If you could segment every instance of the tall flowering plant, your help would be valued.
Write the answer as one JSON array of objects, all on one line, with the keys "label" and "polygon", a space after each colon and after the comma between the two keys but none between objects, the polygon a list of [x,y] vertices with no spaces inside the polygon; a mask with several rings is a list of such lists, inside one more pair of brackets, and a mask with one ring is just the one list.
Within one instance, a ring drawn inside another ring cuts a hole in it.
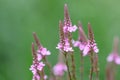
[{"label": "tall flowering plant", "polygon": [[[92,29],[90,23],[88,23],[88,35],[86,35],[84,31],[81,23],[79,22],[77,26],[72,24],[70,16],[68,10],[67,4],[65,4],[64,7],[64,18],[63,22],[61,19],[59,22],[59,41],[56,47],[59,51],[58,58],[58,62],[53,66],[51,65],[47,59],[48,56],[51,55],[51,52],[40,43],[40,41],[37,36],[35,32],[33,34],[33,38],[34,36],[35,43],[32,43],[32,48],[33,62],[30,68],[33,74],[33,79],[31,80],[84,80],[84,58],[85,56],[89,56],[90,57],[90,61],[91,65],[88,79],[91,80],[99,80],[99,73],[98,58],[98,54],[99,50],[97,46],[97,44],[94,38],[94,34]],[[109,63],[120,64],[120,58],[118,54],[118,49],[117,45],[118,43],[118,39],[115,39],[114,43],[115,43],[113,51],[108,57],[107,60]],[[74,58],[75,49],[74,51],[73,47],[78,47],[80,51],[80,79],[78,79],[75,77],[79,74],[76,74],[76,66]],[[111,78],[112,73],[108,71],[110,71],[111,67],[107,67],[106,70],[107,80],[113,80],[113,77]],[[77,40],[74,40],[72,37],[72,33],[76,31],[78,29],[79,34],[78,32],[78,36],[79,35]],[[49,70],[49,74],[46,74],[45,71],[46,67],[45,69],[46,66]],[[36,47],[35,45],[36,43]]]}]

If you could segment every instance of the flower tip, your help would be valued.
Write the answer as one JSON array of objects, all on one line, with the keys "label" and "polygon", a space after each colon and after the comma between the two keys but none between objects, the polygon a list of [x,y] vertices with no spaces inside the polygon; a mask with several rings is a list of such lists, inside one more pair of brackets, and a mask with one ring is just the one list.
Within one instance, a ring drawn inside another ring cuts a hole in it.
[{"label": "flower tip", "polygon": [[68,7],[66,3],[64,6],[64,18],[69,20],[70,19],[68,9]]},{"label": "flower tip", "polygon": [[94,40],[94,36],[91,26],[89,21],[88,24],[88,35],[90,40]]},{"label": "flower tip", "polygon": [[39,48],[41,46],[40,43],[40,42],[35,32],[33,32],[33,36],[36,43]]},{"label": "flower tip", "polygon": [[64,7],[65,8],[67,8],[67,4],[65,2]]},{"label": "flower tip", "polygon": [[79,20],[78,23],[78,27],[82,27],[82,24]]},{"label": "flower tip", "polygon": [[118,53],[118,49],[119,39],[116,35],[116,37],[114,37],[113,47],[113,51],[114,53]]}]

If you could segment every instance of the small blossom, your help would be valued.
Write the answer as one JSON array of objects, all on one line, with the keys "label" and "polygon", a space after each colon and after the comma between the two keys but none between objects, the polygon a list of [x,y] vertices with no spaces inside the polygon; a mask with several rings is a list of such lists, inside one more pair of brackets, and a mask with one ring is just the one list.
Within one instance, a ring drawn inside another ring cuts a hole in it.
[{"label": "small blossom", "polygon": [[59,76],[63,76],[64,75],[64,71],[67,71],[67,68],[65,64],[63,63],[59,63],[55,65],[53,69],[54,75]]},{"label": "small blossom", "polygon": [[120,65],[120,56],[118,54],[118,45],[119,41],[118,37],[115,37],[114,40],[114,44],[112,53],[108,55],[110,56],[107,57],[107,61],[109,62],[113,62]]},{"label": "small blossom", "polygon": [[113,62],[117,64],[120,64],[120,56],[116,53],[111,53],[107,58],[108,63],[109,62]]},{"label": "small blossom", "polygon": [[48,76],[46,75],[44,75],[44,80],[47,80]]},{"label": "small blossom", "polygon": [[37,72],[36,67],[35,69],[36,66],[35,65],[31,65],[30,69],[32,72],[34,76]]},{"label": "small blossom", "polygon": [[40,80],[40,77],[38,73],[37,72],[34,76],[33,74],[33,79],[31,80]]},{"label": "small blossom", "polygon": [[62,50],[63,46],[62,47],[62,43],[58,43],[57,47],[55,48],[61,50]]},{"label": "small blossom", "polygon": [[42,55],[41,54],[37,54],[37,59],[38,61],[42,60]]},{"label": "small blossom", "polygon": [[73,26],[64,26],[64,33],[71,32],[75,32],[77,30],[77,26],[75,25]]},{"label": "small blossom", "polygon": [[75,32],[77,30],[77,26],[75,25],[71,27],[68,27],[68,31],[71,32]]},{"label": "small blossom", "polygon": [[39,62],[37,68],[40,72],[41,71],[45,65],[43,62]]},{"label": "small blossom", "polygon": [[79,33],[79,37],[77,41],[73,41],[73,46],[75,47],[79,47],[79,48],[82,52],[87,44],[87,39],[81,24],[80,21],[78,25]]},{"label": "small blossom", "polygon": [[70,52],[74,51],[72,47],[71,47],[69,42],[68,39],[65,39],[64,42],[65,43],[63,47],[62,43],[58,43],[58,46],[55,48],[61,50],[64,49],[62,50],[66,52]]},{"label": "small blossom", "polygon": [[71,52],[74,51],[70,45],[69,40],[67,39],[65,39],[65,43],[64,48],[63,50],[67,52]]},{"label": "small blossom", "polygon": [[44,56],[52,54],[50,52],[50,50],[49,52],[46,48],[42,48],[37,50],[38,54],[42,54]]},{"label": "small blossom", "polygon": [[90,47],[89,42],[85,47],[83,51],[83,56],[86,56],[89,52],[91,50]]},{"label": "small blossom", "polygon": [[87,42],[74,41],[74,39],[72,42],[74,47],[79,47],[80,50],[83,51],[87,43]]},{"label": "small blossom", "polygon": [[97,53],[99,52],[99,48],[98,50],[97,46],[95,42],[90,43],[90,41],[88,41],[88,43],[85,47],[83,51],[83,56],[85,56],[91,51],[95,52],[96,53]]},{"label": "small blossom", "polygon": [[83,51],[83,56],[85,56],[90,53],[90,51],[97,53],[99,52],[99,50],[96,43],[95,44],[94,35],[92,29],[90,25],[90,23],[88,23],[88,31],[89,35],[88,33],[89,37],[88,35],[89,39],[87,42],[87,45],[85,47]]}]

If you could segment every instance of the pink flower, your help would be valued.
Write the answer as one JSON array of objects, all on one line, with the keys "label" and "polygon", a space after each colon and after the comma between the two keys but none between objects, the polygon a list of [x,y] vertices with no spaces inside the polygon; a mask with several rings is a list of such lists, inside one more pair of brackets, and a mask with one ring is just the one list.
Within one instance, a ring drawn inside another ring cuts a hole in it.
[{"label": "pink flower", "polygon": [[77,26],[75,25],[73,26],[64,26],[63,31],[64,29],[64,33],[71,32],[75,32],[77,30]]},{"label": "pink flower", "polygon": [[42,70],[45,65],[43,62],[39,62],[37,66],[37,68],[40,72]]},{"label": "pink flower", "polygon": [[38,61],[42,60],[42,55],[41,54],[37,54],[37,59]]},{"label": "pink flower", "polygon": [[37,72],[36,67],[35,69],[36,66],[35,65],[31,65],[30,69],[32,72],[34,76]]},{"label": "pink flower", "polygon": [[64,44],[65,43],[63,47],[62,43],[58,43],[58,46],[55,48],[60,50],[64,49],[62,50],[66,52],[70,52],[74,51],[72,47],[71,47],[69,42],[67,38],[64,40]]},{"label": "pink flower", "polygon": [[88,41],[88,43],[85,47],[83,51],[83,56],[87,56],[85,55],[89,54],[90,51],[97,53],[99,52],[99,48],[98,50],[97,46],[95,42],[92,42]]},{"label": "pink flower", "polygon": [[78,26],[79,30],[79,37],[77,41],[73,41],[73,46],[75,47],[79,47],[79,48],[82,52],[87,44],[87,39],[84,31],[80,22],[79,22]]},{"label": "pink flower", "polygon": [[120,64],[120,55],[119,57],[118,53],[111,53],[107,58],[108,63],[109,62],[113,62],[117,64]]},{"label": "pink flower", "polygon": [[74,41],[74,39],[72,42],[74,47],[79,47],[80,50],[83,51],[87,43],[87,42]]},{"label": "pink flower", "polygon": [[63,46],[62,47],[62,43],[58,43],[57,47],[55,48],[61,50],[62,50]]},{"label": "pink flower", "polygon": [[56,64],[53,68],[54,75],[59,76],[63,76],[64,75],[64,71],[67,71],[67,68],[65,64],[63,63],[60,63]]},{"label": "pink flower", "polygon": [[70,45],[69,40],[67,39],[65,39],[64,49],[63,50],[67,52],[71,52],[74,51]]},{"label": "pink flower", "polygon": [[71,32],[75,32],[77,30],[77,26],[75,24],[74,26],[68,27],[68,31]]},{"label": "pink flower", "polygon": [[40,77],[38,73],[37,72],[34,76],[33,74],[33,79],[31,80],[40,80]]},{"label": "pink flower", "polygon": [[38,49],[37,53],[38,51],[38,55],[39,53],[43,55],[44,56],[52,54],[49,52],[51,51],[49,51],[45,48],[41,47],[43,48]]},{"label": "pink flower", "polygon": [[87,42],[87,45],[85,47],[83,51],[83,56],[85,56],[91,52],[98,53],[99,51],[99,50],[96,43],[95,44],[94,35],[92,29],[90,25],[90,23],[88,23],[88,33],[89,37],[88,35],[89,39]]},{"label": "pink flower", "polygon": [[118,37],[115,37],[114,40],[114,44],[112,53],[108,55],[110,56],[107,57],[107,61],[109,62],[113,62],[120,65],[120,56],[118,54],[118,45],[119,41]]}]

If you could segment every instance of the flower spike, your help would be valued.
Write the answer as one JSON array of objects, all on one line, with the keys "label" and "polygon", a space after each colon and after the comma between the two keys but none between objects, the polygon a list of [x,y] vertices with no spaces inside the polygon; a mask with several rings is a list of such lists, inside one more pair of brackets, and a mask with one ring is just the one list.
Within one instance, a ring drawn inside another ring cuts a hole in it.
[{"label": "flower spike", "polygon": [[94,36],[90,23],[88,23],[88,36],[89,40],[93,41],[94,40]]},{"label": "flower spike", "polygon": [[64,7],[64,21],[67,23],[64,25],[70,26],[71,22],[71,21],[68,10],[67,4],[65,4]]},{"label": "flower spike", "polygon": [[75,32],[77,30],[77,26],[76,25],[72,26],[72,24],[69,14],[67,4],[65,4],[64,9],[64,32],[66,33],[71,32]]},{"label": "flower spike", "polygon": [[82,25],[79,21],[78,25],[79,29],[79,40],[82,42],[87,42],[87,38],[84,31],[82,27]]},{"label": "flower spike", "polygon": [[37,47],[39,47],[40,48],[41,46],[40,42],[35,32],[33,32],[33,36],[35,41],[37,45]]},{"label": "flower spike", "polygon": [[88,40],[89,38],[88,42],[83,51],[83,56],[85,56],[91,52],[91,51],[97,53],[99,52],[99,50],[96,43],[95,44],[94,35],[92,29],[90,25],[90,23],[88,23]]},{"label": "flower spike", "polygon": [[73,41],[74,48],[75,47],[79,47],[79,48],[82,52],[87,44],[87,40],[88,41],[84,31],[82,27],[82,25],[79,21],[78,23],[78,27],[79,33],[78,41]]},{"label": "flower spike", "polygon": [[107,57],[107,61],[110,62],[114,62],[115,64],[119,64],[120,66],[120,57],[118,53],[118,45],[119,41],[118,37],[115,37],[114,39],[113,50],[111,54]]}]

